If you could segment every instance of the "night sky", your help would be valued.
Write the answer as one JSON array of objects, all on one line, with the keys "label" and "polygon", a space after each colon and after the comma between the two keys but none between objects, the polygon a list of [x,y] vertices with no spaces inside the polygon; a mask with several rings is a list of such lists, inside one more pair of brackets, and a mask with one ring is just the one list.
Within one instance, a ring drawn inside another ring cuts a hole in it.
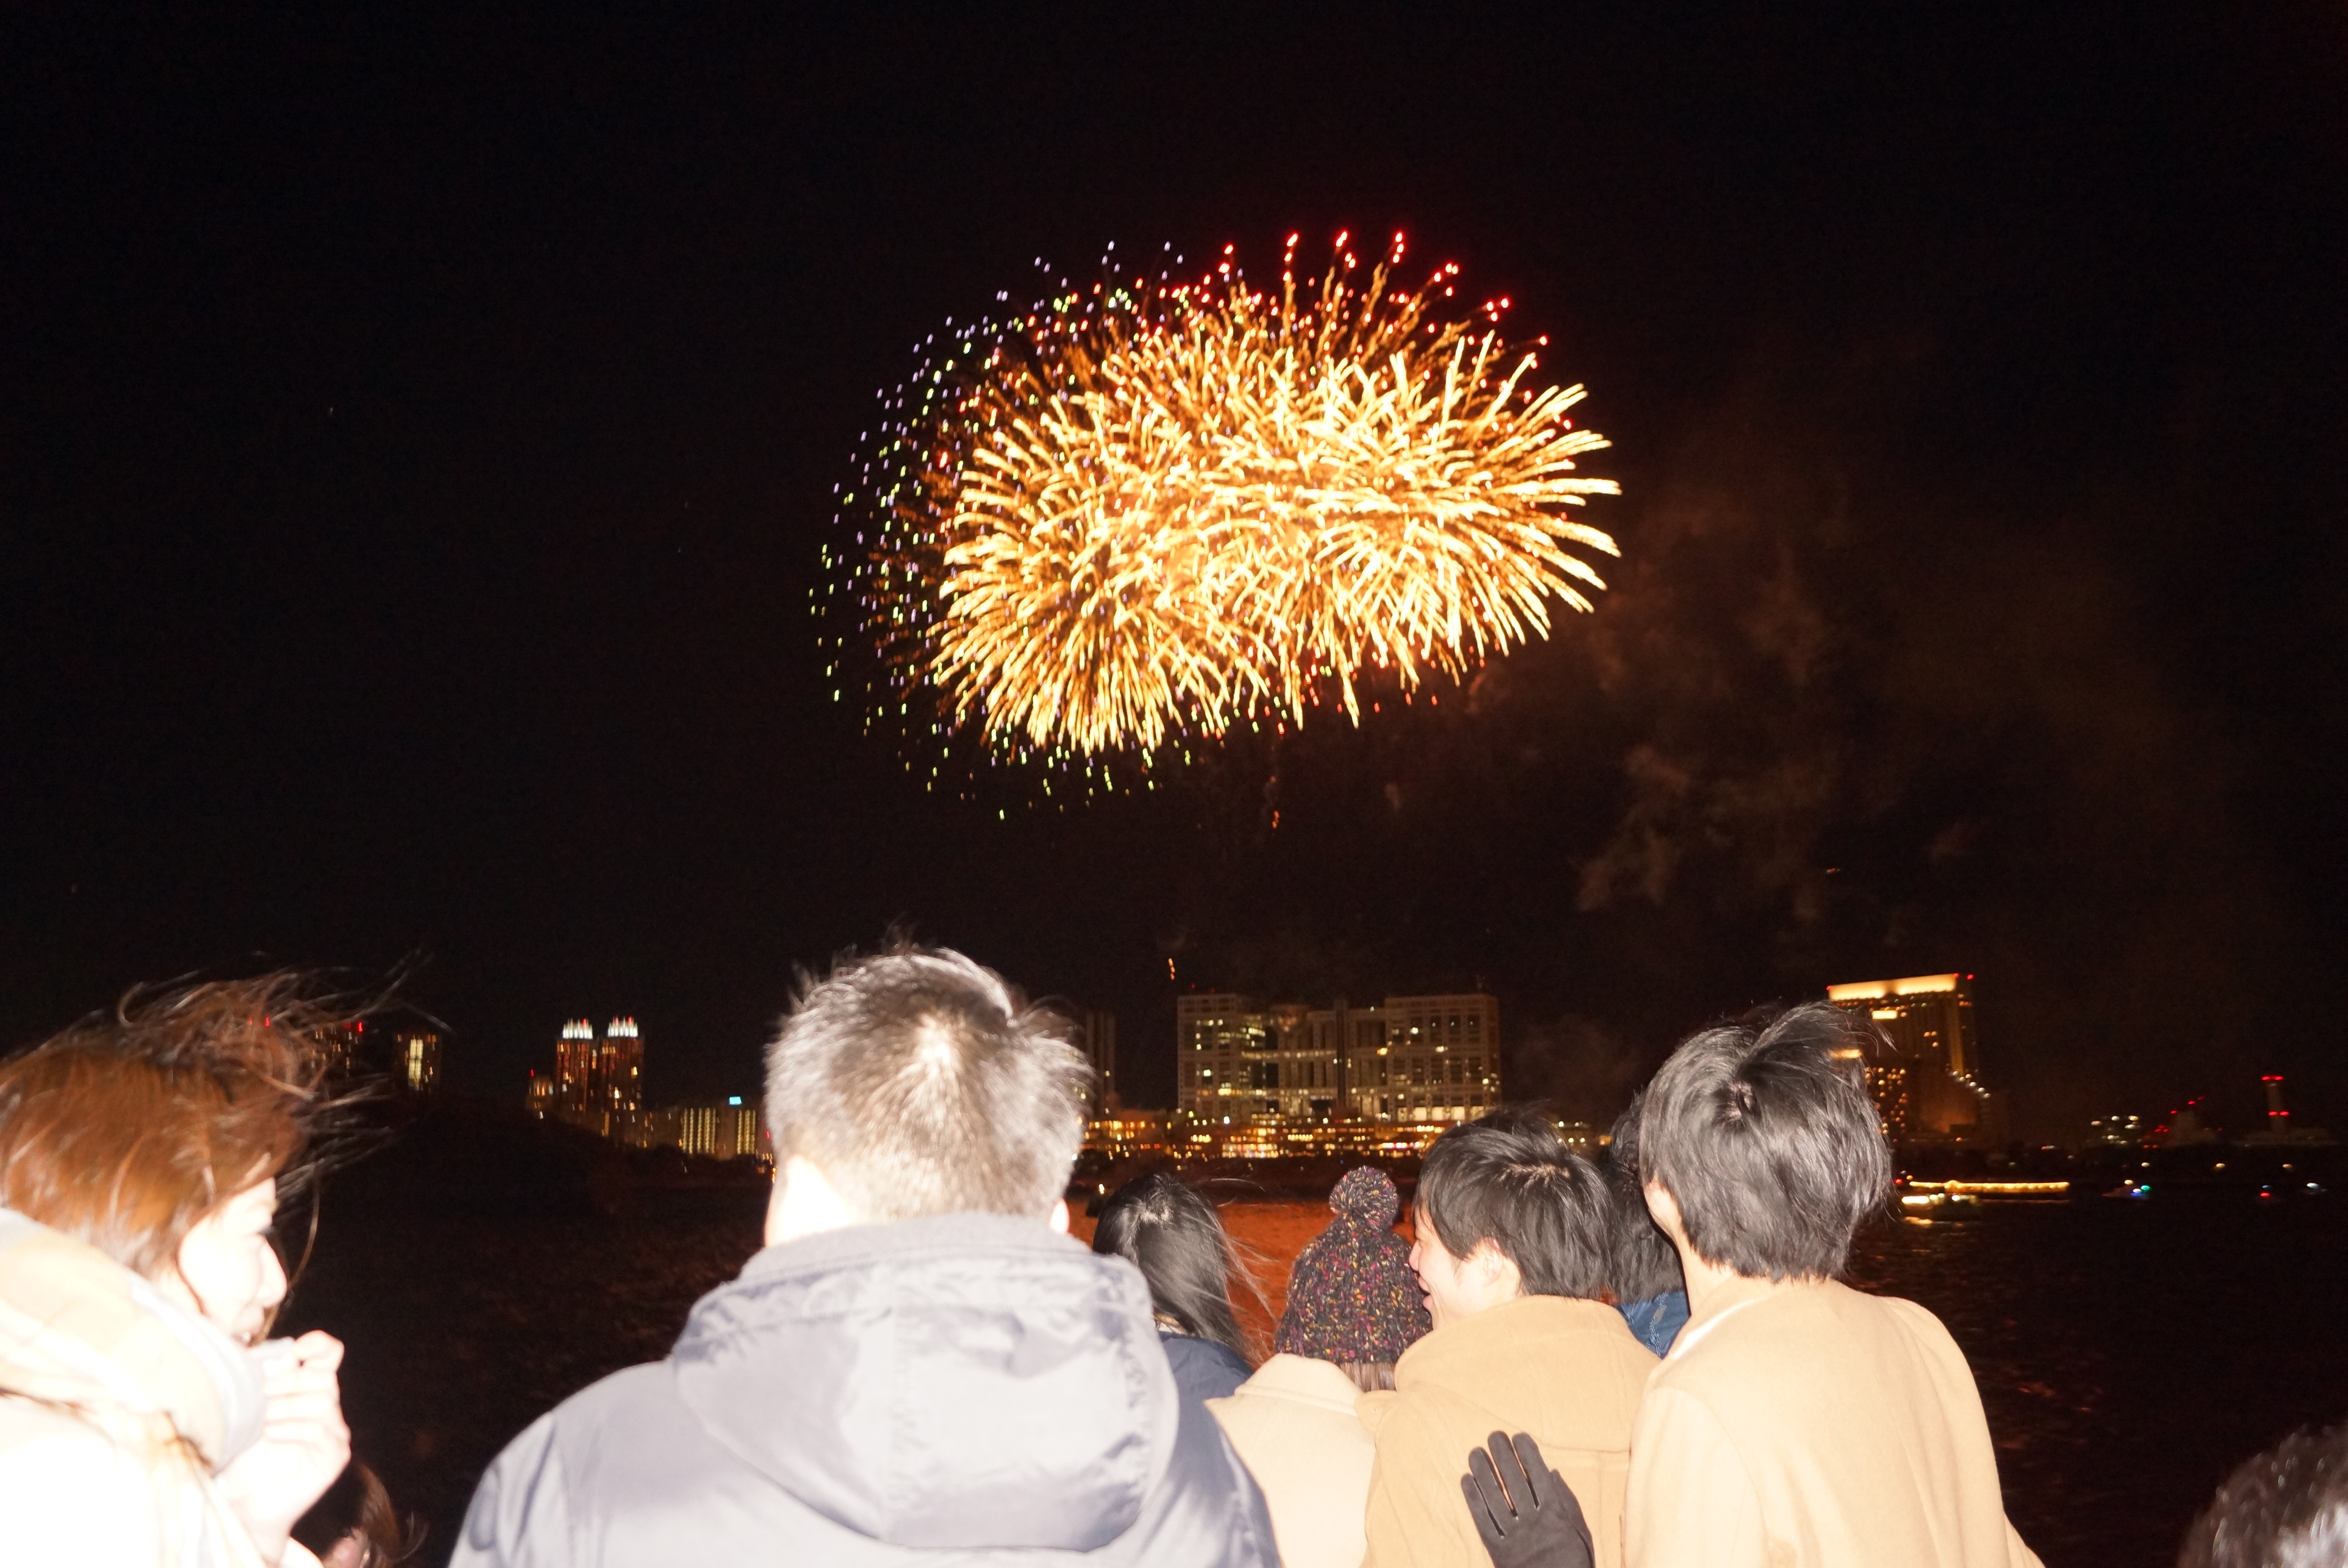
[{"label": "night sky", "polygon": [[[2263,1070],[2290,1072],[2307,1119],[2348,1123],[2340,814],[2348,427],[2348,19],[2317,4],[2252,6],[1296,8],[14,8],[0,27],[0,1046],[27,1042],[138,981],[298,963],[365,985],[405,966],[407,996],[444,1021],[458,1086],[512,1095],[568,1016],[640,1018],[654,1099],[747,1091],[795,970],[903,920],[1042,992],[1119,1009],[1132,1097],[1168,1095],[1175,983],[1310,998],[1483,985],[1499,995],[1515,1087],[1603,1117],[1679,1034],[1715,1016],[1840,980],[1957,968],[1976,974],[1985,1065],[2035,1137],[2205,1092],[2239,1126]],[[831,695],[808,607],[837,483],[923,334],[1034,287],[1037,256],[1081,277],[1107,244],[1238,253],[1265,277],[1292,229],[1313,257],[1343,227],[1456,260],[1591,397],[1624,498],[1589,509],[1624,548],[1597,611],[1429,707],[1231,747],[1154,796],[1035,811],[1003,780],[963,804],[924,794]]]}]

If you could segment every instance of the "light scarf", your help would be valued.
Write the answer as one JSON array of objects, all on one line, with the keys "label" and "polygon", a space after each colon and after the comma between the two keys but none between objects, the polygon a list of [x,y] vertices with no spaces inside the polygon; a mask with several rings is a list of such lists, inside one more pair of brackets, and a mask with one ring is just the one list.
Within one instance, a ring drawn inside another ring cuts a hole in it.
[{"label": "light scarf", "polygon": [[104,1434],[146,1483],[147,1495],[121,1502],[153,1510],[163,1563],[175,1568],[263,1568],[261,1557],[214,1484],[213,1473],[260,1436],[263,1409],[260,1375],[248,1352],[214,1325],[165,1298],[150,1283],[92,1246],[9,1210],[0,1209],[0,1399],[26,1399],[68,1415]]}]

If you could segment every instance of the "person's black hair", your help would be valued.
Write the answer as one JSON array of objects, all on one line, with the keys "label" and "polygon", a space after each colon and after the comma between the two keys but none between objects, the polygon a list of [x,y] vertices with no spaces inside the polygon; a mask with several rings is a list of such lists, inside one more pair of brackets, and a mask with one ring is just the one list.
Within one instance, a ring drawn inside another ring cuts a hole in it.
[{"label": "person's black hair", "polygon": [[1708,1262],[1749,1277],[1820,1279],[1841,1274],[1858,1225],[1885,1208],[1894,1171],[1875,1107],[1860,1078],[1866,1025],[1825,1001],[1791,1008],[1760,1029],[1737,1024],[1700,1032],[1681,1044],[1647,1088],[1639,1122],[1639,1158],[1643,1179],[1661,1185],[1676,1203],[1691,1249]]},{"label": "person's black hair", "polygon": [[1610,1202],[1604,1182],[1589,1162],[1567,1147],[1548,1118],[1528,1111],[1503,1109],[1445,1132],[1427,1151],[1417,1183],[1415,1204],[1447,1252],[1463,1259],[1488,1239],[1517,1266],[1526,1294],[1594,1298],[1606,1286]]},{"label": "person's black hair", "polygon": [[2178,1560],[2179,1568],[2333,1568],[2348,1561],[2348,1423],[2324,1430],[2302,1430],[2240,1466],[2220,1487],[2212,1502],[2189,1530]]},{"label": "person's black hair", "polygon": [[1169,1172],[1151,1172],[1126,1184],[1109,1197],[1098,1218],[1092,1243],[1094,1253],[1122,1257],[1138,1268],[1150,1292],[1154,1310],[1173,1322],[1182,1333],[1220,1343],[1252,1366],[1254,1359],[1238,1327],[1231,1294],[1234,1281],[1246,1278],[1242,1265],[1212,1203]]},{"label": "person's black hair", "polygon": [[1611,1132],[1605,1170],[1612,1204],[1609,1240],[1609,1283],[1620,1303],[1628,1306],[1684,1288],[1684,1277],[1678,1252],[1653,1218],[1645,1201],[1639,1163],[1639,1129],[1644,1097],[1643,1092],[1619,1115]]}]

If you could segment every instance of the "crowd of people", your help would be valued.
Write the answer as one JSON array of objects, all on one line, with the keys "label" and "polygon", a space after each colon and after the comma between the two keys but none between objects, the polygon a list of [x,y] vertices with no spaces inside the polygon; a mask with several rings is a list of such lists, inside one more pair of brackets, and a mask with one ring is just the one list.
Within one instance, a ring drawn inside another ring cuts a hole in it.
[{"label": "crowd of people", "polygon": [[[1296,1258],[1268,1357],[1258,1365],[1238,1307],[1257,1286],[1212,1203],[1172,1171],[1141,1175],[1105,1204],[1087,1249],[1070,1240],[1066,1194],[1091,1086],[1060,1020],[961,954],[904,947],[843,961],[803,990],[768,1048],[767,1102],[778,1166],[759,1253],[695,1306],[667,1359],[615,1373],[571,1398],[517,1436],[483,1475],[452,1547],[459,1568],[773,1561],[875,1565],[927,1561],[1480,1568],[1734,1568],[1737,1564],[2014,1568],[2037,1562],[2007,1519],[1983,1407],[1963,1355],[1929,1311],[1839,1284],[1854,1232],[1886,1203],[1890,1160],[1836,1009],[1807,1005],[1684,1040],[1616,1123],[1602,1162],[1583,1159],[1541,1115],[1505,1110],[1447,1131],[1426,1153],[1409,1204],[1379,1168],[1348,1170],[1330,1193],[1331,1223]],[[268,1337],[288,1284],[273,1216],[308,1187],[339,1107],[322,1084],[315,1018],[289,978],[143,993],[0,1065],[0,1558],[10,1563],[369,1568],[399,1561],[417,1542],[350,1447],[331,1336]],[[2188,1568],[2348,1564],[2348,1427],[2297,1435],[2230,1479],[2184,1543]]]}]

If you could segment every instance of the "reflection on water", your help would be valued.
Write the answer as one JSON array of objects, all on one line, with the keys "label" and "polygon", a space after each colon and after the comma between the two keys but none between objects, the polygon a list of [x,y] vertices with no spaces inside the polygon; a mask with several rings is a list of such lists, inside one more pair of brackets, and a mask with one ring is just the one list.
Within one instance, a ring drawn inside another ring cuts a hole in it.
[{"label": "reflection on water", "polygon": [[[2214,1194],[2151,1202],[1989,1205],[1963,1223],[1890,1224],[1864,1239],[1852,1262],[1855,1285],[1917,1300],[1941,1317],[1973,1362],[2000,1453],[2011,1515],[2051,1568],[2168,1563],[2187,1522],[2232,1465],[2300,1424],[2348,1417],[2348,1207],[2334,1200],[2270,1210]],[[508,1437],[564,1396],[612,1369],[664,1354],[695,1296],[733,1274],[758,1243],[761,1194],[667,1194],[626,1219],[377,1216],[325,1228],[287,1327],[325,1326],[350,1341],[345,1397],[358,1450],[433,1526],[425,1561],[444,1561],[474,1478]],[[1289,1258],[1327,1219],[1317,1204],[1235,1204],[1225,1211],[1235,1235],[1262,1256],[1270,1311],[1278,1312]]]}]

